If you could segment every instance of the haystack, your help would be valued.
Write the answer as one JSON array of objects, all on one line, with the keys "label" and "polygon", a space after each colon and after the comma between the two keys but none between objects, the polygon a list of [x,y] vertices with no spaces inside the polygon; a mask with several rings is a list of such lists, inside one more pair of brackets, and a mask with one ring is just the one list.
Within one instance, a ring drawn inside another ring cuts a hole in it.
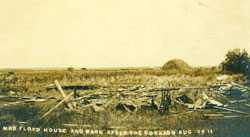
[{"label": "haystack", "polygon": [[187,71],[191,70],[191,67],[184,61],[180,59],[174,59],[172,60],[171,60],[164,64],[165,65],[161,68],[164,70],[172,70],[183,71]]}]

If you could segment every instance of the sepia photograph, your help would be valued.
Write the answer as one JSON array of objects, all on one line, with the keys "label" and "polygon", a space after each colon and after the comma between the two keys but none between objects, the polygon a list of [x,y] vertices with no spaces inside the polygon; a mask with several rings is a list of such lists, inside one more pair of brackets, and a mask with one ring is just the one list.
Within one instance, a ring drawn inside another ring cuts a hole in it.
[{"label": "sepia photograph", "polygon": [[0,7],[0,137],[138,137],[200,137],[250,137],[250,10],[250,1],[245,0],[116,0],[0,0]]}]

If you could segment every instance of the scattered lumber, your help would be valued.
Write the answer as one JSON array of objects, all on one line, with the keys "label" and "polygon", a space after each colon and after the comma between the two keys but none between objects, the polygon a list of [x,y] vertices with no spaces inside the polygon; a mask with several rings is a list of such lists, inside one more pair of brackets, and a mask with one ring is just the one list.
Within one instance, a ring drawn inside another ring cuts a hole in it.
[{"label": "scattered lumber", "polygon": [[23,101],[17,101],[15,102],[8,103],[6,104],[2,104],[5,106],[9,106],[18,104],[23,103],[25,102]]},{"label": "scattered lumber", "polygon": [[[73,108],[72,104],[69,103],[67,97],[66,99],[66,95],[62,89],[58,81],[56,79],[54,82],[57,88],[60,92],[65,100],[65,101],[70,109],[72,110]],[[67,104],[67,102],[68,102],[68,103]]]},{"label": "scattered lumber", "polygon": [[204,116],[209,117],[221,117],[225,115],[223,114],[203,114]]},{"label": "scattered lumber", "polygon": [[72,92],[68,95],[61,101],[55,106],[52,108],[46,113],[41,117],[41,119],[45,117],[55,109],[67,100],[68,100],[69,97],[75,93],[73,92]]},{"label": "scattered lumber", "polygon": [[234,116],[224,116],[224,118],[233,118],[246,117],[250,117],[250,115],[236,115]]},{"label": "scattered lumber", "polygon": [[203,99],[206,100],[211,104],[218,106],[223,106],[223,104],[218,101],[211,99],[203,92],[202,91],[203,97]]},{"label": "scattered lumber", "polygon": [[187,114],[195,112],[193,111],[188,111],[186,112],[181,113],[177,114],[172,115],[174,116],[178,116]]},{"label": "scattered lumber", "polygon": [[221,112],[215,112],[218,114],[231,114],[233,112],[229,111],[225,111]]},{"label": "scattered lumber", "polygon": [[225,110],[235,112],[244,114],[248,114],[248,113],[237,110],[230,109],[221,107],[214,106],[214,108]]},{"label": "scattered lumber", "polygon": [[[100,87],[96,85],[69,85],[67,86],[62,86],[60,87],[64,90],[92,90],[97,89]],[[58,89],[56,87],[52,86],[48,86],[46,87],[45,87],[47,91],[55,89]]]},{"label": "scattered lumber", "polygon": [[249,107],[250,107],[250,104],[244,104]]},{"label": "scattered lumber", "polygon": [[48,88],[50,88],[56,85],[52,84],[50,84],[43,87]]}]

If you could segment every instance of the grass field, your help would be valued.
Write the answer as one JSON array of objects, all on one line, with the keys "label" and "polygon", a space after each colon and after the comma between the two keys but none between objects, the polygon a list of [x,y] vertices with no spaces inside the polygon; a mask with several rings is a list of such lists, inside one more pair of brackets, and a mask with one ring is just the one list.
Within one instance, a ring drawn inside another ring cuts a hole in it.
[{"label": "grass field", "polygon": [[[212,113],[218,110],[212,109],[197,110],[189,113],[184,112],[189,112],[184,106],[178,105],[179,108],[172,109],[177,113],[162,114],[155,110],[139,110],[135,112],[131,112],[117,111],[113,105],[104,111],[94,112],[88,109],[77,111],[68,111],[63,104],[46,117],[41,119],[42,115],[59,102],[62,97],[57,90],[46,91],[45,86],[53,83],[57,79],[61,85],[99,85],[101,88],[94,90],[79,90],[78,93],[95,92],[115,93],[121,88],[128,89],[141,86],[152,89],[157,88],[182,87],[189,87],[193,86],[200,87],[207,87],[214,84],[233,82],[244,85],[249,86],[249,82],[243,75],[231,75],[227,80],[220,82],[215,79],[220,75],[219,70],[208,68],[197,68],[189,72],[163,71],[159,69],[136,69],[116,69],[106,70],[102,69],[88,70],[76,70],[72,73],[65,70],[14,70],[15,74],[8,74],[9,70],[4,70],[0,71],[0,94],[4,97],[20,97],[15,99],[11,98],[4,100],[0,100],[0,132],[0,136],[120,136],[139,136],[139,131],[143,132],[143,136],[159,136],[172,136],[174,131],[176,136],[249,136],[249,126],[250,121],[249,117],[241,117],[225,119],[209,119],[202,114]],[[50,98],[56,98],[42,102],[20,103],[8,106],[2,104],[13,102],[21,101],[21,98]],[[197,92],[196,89],[182,91],[182,93],[191,94]],[[171,91],[173,96],[178,96],[181,91]],[[18,128],[15,132],[12,128],[4,129],[13,125]],[[66,129],[68,133],[58,133],[60,129]],[[39,131],[32,129],[29,131],[28,127],[41,129]],[[49,128],[54,128],[53,132],[49,132]],[[66,95],[73,91],[66,90]],[[203,90],[208,94],[209,90]],[[80,133],[82,129],[84,133]],[[123,131],[128,132],[127,135]]]}]

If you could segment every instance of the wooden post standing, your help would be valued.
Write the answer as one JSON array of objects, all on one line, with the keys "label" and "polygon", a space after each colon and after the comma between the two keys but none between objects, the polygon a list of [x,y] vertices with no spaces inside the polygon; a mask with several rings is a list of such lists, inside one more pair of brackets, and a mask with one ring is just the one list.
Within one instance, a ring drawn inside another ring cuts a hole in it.
[{"label": "wooden post standing", "polygon": [[171,104],[171,99],[169,93],[170,95],[169,90],[163,90],[165,91],[161,91],[162,97],[162,98],[159,110],[162,112],[167,113],[169,113],[169,107]]},{"label": "wooden post standing", "polygon": [[74,97],[76,100],[77,96],[77,92],[75,87],[74,92]]}]

